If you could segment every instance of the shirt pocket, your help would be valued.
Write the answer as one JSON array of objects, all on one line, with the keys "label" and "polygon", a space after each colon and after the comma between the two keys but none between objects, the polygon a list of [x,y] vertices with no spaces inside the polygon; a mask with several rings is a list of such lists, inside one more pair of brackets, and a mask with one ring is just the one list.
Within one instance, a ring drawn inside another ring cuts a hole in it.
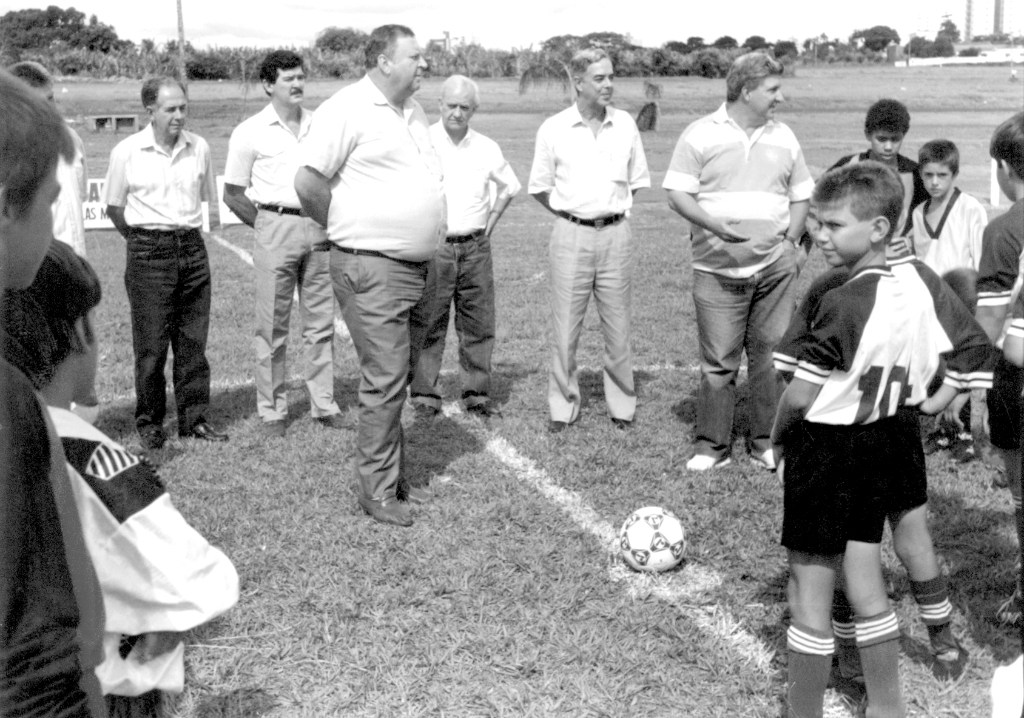
[{"label": "shirt pocket", "polygon": [[275,132],[276,133],[263,133],[254,144],[255,154],[258,159],[273,159],[278,158],[290,149],[296,147],[296,142]]},{"label": "shirt pocket", "polygon": [[599,150],[597,171],[609,180],[615,183],[628,184],[629,180],[629,152],[613,147],[603,147]]}]

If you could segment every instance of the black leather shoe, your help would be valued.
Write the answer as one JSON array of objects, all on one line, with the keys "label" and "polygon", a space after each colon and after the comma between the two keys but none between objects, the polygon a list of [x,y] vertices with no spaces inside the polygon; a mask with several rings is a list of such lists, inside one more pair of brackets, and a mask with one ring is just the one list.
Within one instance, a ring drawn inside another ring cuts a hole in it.
[{"label": "black leather shoe", "polygon": [[414,410],[415,416],[415,420],[421,422],[432,422],[438,415],[441,411],[436,407],[424,404],[416,404]]},{"label": "black leather shoe", "polygon": [[218,432],[206,422],[201,422],[194,425],[191,430],[183,434],[179,433],[180,438],[190,438],[212,442],[226,442],[230,438],[227,434]]},{"label": "black leather shoe", "polygon": [[140,441],[143,447],[147,450],[158,450],[162,448],[166,441],[166,436],[161,428],[157,427],[150,427],[140,431]]},{"label": "black leather shoe", "polygon": [[362,509],[375,520],[381,523],[403,527],[409,527],[414,523],[409,511],[408,505],[393,497],[377,500],[359,497],[358,502]]},{"label": "black leather shoe", "polygon": [[551,420],[548,425],[548,432],[551,434],[555,434],[563,432],[564,430],[568,428],[569,424],[566,422]]},{"label": "black leather shoe", "polygon": [[465,407],[467,412],[475,415],[483,419],[494,418],[501,418],[502,414],[501,410],[489,401]]},{"label": "black leather shoe", "polygon": [[351,429],[355,428],[354,424],[344,415],[338,413],[314,418],[314,422],[319,425],[326,428],[338,430]]},{"label": "black leather shoe", "polygon": [[612,417],[611,420],[614,426],[618,429],[624,431],[632,428],[633,424],[632,420],[627,420],[619,418]]},{"label": "black leather shoe", "polygon": [[422,505],[427,503],[434,498],[434,494],[427,486],[416,486],[405,484],[400,484],[398,488],[397,494],[399,501],[403,501],[415,505]]}]

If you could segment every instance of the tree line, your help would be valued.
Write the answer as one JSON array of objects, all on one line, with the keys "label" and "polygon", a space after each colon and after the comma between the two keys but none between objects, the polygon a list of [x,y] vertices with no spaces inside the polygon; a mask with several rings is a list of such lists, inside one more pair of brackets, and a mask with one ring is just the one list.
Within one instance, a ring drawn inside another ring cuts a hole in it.
[{"label": "tree line", "polygon": [[[756,34],[742,41],[724,35],[707,44],[699,35],[667,42],[656,48],[635,45],[629,35],[612,32],[553,36],[536,48],[490,49],[475,43],[429,43],[425,49],[432,74],[446,76],[457,72],[473,77],[519,77],[521,89],[536,81],[564,81],[566,63],[573,53],[584,47],[601,47],[609,53],[619,76],[680,76],[723,77],[735,56],[755,49],[770,52],[790,66],[799,60],[818,62],[883,62],[888,47],[901,44],[899,34],[891,28],[880,25],[854,32],[846,42],[822,36],[806,40],[800,48],[791,40],[770,41]],[[173,41],[160,45],[148,39],[138,44],[119,38],[114,28],[72,8],[10,10],[0,18],[0,60],[4,65],[25,59],[39,61],[58,76],[141,78],[157,74],[176,75],[177,44]],[[363,48],[369,35],[359,29],[330,27],[320,32],[311,46],[292,49],[303,56],[309,75],[323,78],[356,78],[364,74]],[[186,71],[189,80],[233,80],[248,84],[255,82],[258,62],[271,48],[243,47],[214,47],[199,51],[186,42]],[[945,18],[934,40],[913,36],[904,50],[917,57],[952,55],[960,34],[952,20]]]}]

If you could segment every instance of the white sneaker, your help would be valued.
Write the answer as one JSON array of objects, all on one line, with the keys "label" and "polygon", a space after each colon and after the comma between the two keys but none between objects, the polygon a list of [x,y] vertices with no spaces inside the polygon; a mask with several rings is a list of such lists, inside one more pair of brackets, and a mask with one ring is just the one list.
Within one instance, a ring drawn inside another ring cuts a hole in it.
[{"label": "white sneaker", "polygon": [[769,471],[775,471],[777,467],[774,455],[773,449],[770,448],[761,454],[751,454],[750,457],[753,462],[760,465]]},{"label": "white sneaker", "polygon": [[731,458],[727,456],[721,458],[717,458],[713,456],[701,454],[696,454],[686,463],[686,469],[693,471],[704,471],[725,466],[731,463]]}]

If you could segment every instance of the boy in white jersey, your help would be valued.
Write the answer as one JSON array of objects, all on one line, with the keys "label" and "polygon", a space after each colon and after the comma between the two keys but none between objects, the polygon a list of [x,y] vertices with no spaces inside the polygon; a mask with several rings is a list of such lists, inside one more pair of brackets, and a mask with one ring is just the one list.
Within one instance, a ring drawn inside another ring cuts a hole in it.
[{"label": "boy in white jersey", "polygon": [[[918,171],[929,197],[913,209],[912,224],[913,253],[940,276],[959,270],[978,271],[982,250],[982,238],[987,221],[987,214],[980,202],[955,186],[959,171],[959,150],[952,141],[942,139],[926,142],[918,151]],[[929,435],[925,450],[929,453],[947,447],[961,463],[973,459],[975,454],[971,432],[969,395],[962,395],[955,400],[939,419],[935,430]]]},{"label": "boy in white jersey", "polygon": [[[991,375],[983,371],[993,352],[964,306],[932,271],[915,261],[887,267],[886,246],[899,222],[904,190],[894,171],[870,160],[828,172],[815,187],[809,227],[830,266],[850,270],[847,278],[819,296],[813,318],[787,335],[776,352],[777,361],[794,369],[794,378],[781,398],[772,435],[785,488],[782,544],[788,549],[790,572],[788,591],[791,621],[786,637],[789,653],[788,709],[790,718],[822,715],[822,701],[835,649],[831,618],[832,597],[837,573],[842,569],[855,617],[855,629],[868,697],[868,717],[892,718],[906,715],[898,680],[899,628],[881,574],[880,543],[886,518],[924,511],[927,497],[923,456],[917,436],[917,410],[935,414],[964,389],[985,386]],[[947,371],[941,387],[929,398],[925,391],[943,356]]]}]

